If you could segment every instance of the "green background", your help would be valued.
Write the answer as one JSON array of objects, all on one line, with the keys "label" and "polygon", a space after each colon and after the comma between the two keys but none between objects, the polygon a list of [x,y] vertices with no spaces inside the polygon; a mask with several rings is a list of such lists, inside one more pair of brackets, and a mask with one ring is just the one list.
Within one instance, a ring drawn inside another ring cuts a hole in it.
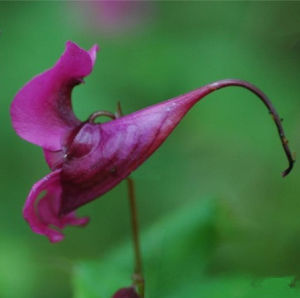
[{"label": "green background", "polygon": [[[192,90],[212,81],[232,77],[247,80],[255,84],[269,96],[280,113],[293,151],[300,152],[299,132],[300,2],[148,2],[142,14],[136,13],[136,24],[130,27],[122,26],[109,31],[92,20],[88,13],[90,3],[64,2],[0,2],[0,50],[1,146],[0,271],[0,298],[94,297],[78,293],[86,288],[80,284],[85,279],[101,288],[102,275],[117,290],[119,280],[110,265],[118,272],[114,258],[130,261],[131,253],[116,253],[130,237],[126,183],[121,184],[98,200],[80,208],[79,214],[91,216],[91,223],[85,229],[67,228],[65,241],[51,245],[46,238],[32,233],[22,217],[21,210],[31,185],[49,172],[40,148],[21,140],[12,130],[9,113],[9,106],[16,92],[35,75],[52,66],[64,50],[65,42],[70,39],[87,49],[97,42],[101,48],[93,73],[85,79],[86,83],[74,89],[73,98],[75,112],[83,121],[95,110],[115,110],[117,101],[121,101],[124,112],[128,113]],[[143,230],[156,227],[145,241],[152,244],[159,235],[158,221],[164,228],[164,218],[183,209],[187,215],[175,220],[173,229],[179,229],[178,236],[167,249],[171,252],[162,257],[156,250],[157,259],[164,259],[160,267],[162,276],[172,268],[181,272],[185,252],[179,249],[183,241],[189,241],[191,250],[204,245],[210,253],[199,255],[191,253],[190,265],[204,260],[206,277],[191,285],[197,275],[191,267],[190,278],[169,277],[163,285],[182,295],[177,297],[217,297],[229,285],[236,289],[245,283],[244,276],[252,280],[268,277],[294,276],[300,273],[300,192],[298,167],[287,177],[282,179],[280,173],[287,165],[275,127],[264,107],[253,94],[238,88],[229,88],[210,95],[194,107],[162,147],[132,175],[136,182],[140,222]],[[211,197],[215,207],[211,221],[214,230],[204,234],[192,233],[188,236],[178,227],[201,225],[204,215],[199,211],[199,222],[188,213],[192,205],[203,202]],[[290,278],[274,282],[284,288],[271,297],[288,297]],[[82,275],[80,269],[100,261],[99,269]],[[228,293],[223,297],[257,297],[257,293],[241,296]],[[146,259],[154,253],[156,247],[145,250]],[[175,258],[170,257],[177,247],[180,254]]]}]

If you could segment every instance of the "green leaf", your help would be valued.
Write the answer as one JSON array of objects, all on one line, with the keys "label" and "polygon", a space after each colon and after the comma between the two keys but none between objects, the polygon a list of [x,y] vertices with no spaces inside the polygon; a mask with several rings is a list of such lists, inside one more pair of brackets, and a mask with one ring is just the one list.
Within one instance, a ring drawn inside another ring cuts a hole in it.
[{"label": "green leaf", "polygon": [[[175,214],[167,215],[162,220],[151,227],[147,232],[142,234],[142,248],[146,285],[146,298],[183,298],[187,297],[230,298],[254,298],[299,297],[300,291],[296,288],[288,287],[293,278],[272,278],[258,281],[250,277],[229,275],[224,276],[208,274],[207,268],[211,257],[216,249],[218,241],[218,232],[216,227],[217,201],[211,198],[200,200],[177,210]],[[131,277],[133,266],[132,245],[129,243],[117,249],[99,261],[88,261],[82,262],[76,266],[73,281],[75,291],[75,298],[110,298],[119,288],[129,286],[131,282]]]}]

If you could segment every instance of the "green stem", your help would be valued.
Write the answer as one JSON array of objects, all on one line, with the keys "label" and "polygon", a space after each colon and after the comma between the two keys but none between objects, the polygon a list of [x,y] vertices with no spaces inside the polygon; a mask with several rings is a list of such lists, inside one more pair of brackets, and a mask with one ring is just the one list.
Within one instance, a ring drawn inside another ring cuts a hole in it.
[{"label": "green stem", "polygon": [[143,275],[142,270],[142,260],[140,247],[139,234],[139,228],[137,215],[136,200],[134,184],[134,182],[132,178],[128,177],[127,180],[128,192],[128,196],[130,208],[131,216],[131,223],[133,238],[134,255],[135,261],[133,280],[134,285],[137,287],[139,294],[141,298],[144,298],[145,288]]}]

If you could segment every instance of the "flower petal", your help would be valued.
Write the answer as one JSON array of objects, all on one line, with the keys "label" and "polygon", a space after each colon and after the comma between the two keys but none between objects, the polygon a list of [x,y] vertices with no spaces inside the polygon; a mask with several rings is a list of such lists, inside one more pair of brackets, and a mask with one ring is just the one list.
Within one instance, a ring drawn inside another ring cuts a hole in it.
[{"label": "flower petal", "polygon": [[65,51],[56,64],[50,69],[35,77],[20,90],[15,97],[10,109],[13,126],[18,135],[26,140],[42,147],[48,150],[56,151],[62,149],[64,140],[68,136],[69,132],[81,123],[73,114],[71,100],[71,92],[74,86],[82,82],[82,79],[92,71],[98,48],[95,44],[88,52],[80,48],[76,44],[69,41],[67,42]]},{"label": "flower petal", "polygon": [[80,206],[100,196],[111,189],[119,183],[148,158],[163,142],[173,130],[187,112],[207,91],[204,87],[182,96],[145,109],[112,121],[101,124],[94,124],[88,123],[84,125],[73,140],[62,168],[61,178],[63,191],[62,195],[61,214],[66,214],[74,210]]},{"label": "flower petal", "polygon": [[[82,226],[87,224],[89,220],[88,218],[76,218],[74,211],[63,216],[59,216],[59,210],[61,202],[61,198],[62,190],[60,180],[61,168],[49,174],[39,181],[32,187],[24,207],[23,212],[24,217],[34,232],[40,234],[47,236],[51,242],[58,242],[64,239],[64,235],[60,232],[50,226],[55,226],[60,229],[62,229],[67,225],[71,225]],[[42,197],[39,201],[39,195],[45,191]]]}]

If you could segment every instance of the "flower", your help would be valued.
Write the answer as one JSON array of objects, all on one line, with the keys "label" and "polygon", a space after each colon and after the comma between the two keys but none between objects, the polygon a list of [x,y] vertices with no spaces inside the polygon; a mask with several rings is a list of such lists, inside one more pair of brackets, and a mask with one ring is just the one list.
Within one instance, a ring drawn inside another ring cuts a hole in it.
[{"label": "flower", "polygon": [[[67,225],[83,226],[88,223],[88,218],[78,218],[75,214],[76,209],[104,194],[118,184],[140,165],[160,146],[195,103],[208,94],[218,89],[229,86],[240,86],[248,89],[258,95],[268,108],[277,126],[283,146],[289,160],[290,165],[284,175],[290,171],[294,162],[287,144],[278,115],[265,95],[255,87],[247,82],[231,79],[215,82],[180,96],[146,108],[125,116],[103,112],[95,113],[86,121],[82,122],[76,118],[72,110],[71,93],[74,86],[83,82],[83,78],[90,74],[95,63],[98,46],[94,45],[90,50],[86,51],[69,41],[63,54],[52,68],[35,77],[22,88],[15,97],[11,106],[11,115],[13,127],[18,135],[28,141],[42,147],[51,172],[35,184],[30,191],[23,210],[24,217],[34,232],[47,236],[51,242],[59,242],[65,237],[58,229],[62,230]],[[95,118],[102,115],[109,115],[114,120],[104,123],[94,123]]]},{"label": "flower", "polygon": [[81,25],[86,25],[87,28],[100,34],[111,35],[134,33],[138,31],[153,17],[152,8],[153,4],[148,1],[143,1],[137,0],[133,1],[129,0],[123,1],[115,1],[99,0],[97,1],[90,1],[72,2],[68,4],[78,15],[77,19]]},{"label": "flower", "polygon": [[135,287],[129,287],[127,288],[123,288],[119,290],[114,294],[113,298],[139,298],[139,297],[134,288]]}]

